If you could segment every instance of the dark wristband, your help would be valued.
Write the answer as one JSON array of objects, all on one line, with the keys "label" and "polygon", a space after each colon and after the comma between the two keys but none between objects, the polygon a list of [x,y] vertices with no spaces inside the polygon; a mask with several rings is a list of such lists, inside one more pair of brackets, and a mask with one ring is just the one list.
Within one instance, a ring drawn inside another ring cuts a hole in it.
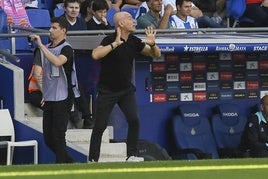
[{"label": "dark wristband", "polygon": [[151,45],[149,44],[148,44],[151,48],[155,46],[157,44],[155,43]]}]

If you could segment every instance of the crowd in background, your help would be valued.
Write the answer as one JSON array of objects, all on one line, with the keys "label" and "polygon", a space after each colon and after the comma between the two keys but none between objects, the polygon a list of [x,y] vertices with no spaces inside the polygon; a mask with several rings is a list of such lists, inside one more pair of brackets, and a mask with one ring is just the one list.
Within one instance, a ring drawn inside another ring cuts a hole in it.
[{"label": "crowd in background", "polygon": [[[50,12],[51,17],[55,16],[53,11],[56,9],[62,9],[62,15],[65,15],[69,21],[74,23],[71,16],[75,16],[79,17],[78,21],[81,26],[85,26],[80,30],[89,30],[112,29],[114,28],[111,16],[116,12],[123,11],[126,9],[131,8],[135,10],[130,13],[137,22],[137,28],[144,28],[151,24],[155,28],[183,28],[187,29],[192,28],[217,28],[228,27],[226,13],[226,0],[79,0],[79,6],[70,8],[66,7],[64,0],[53,0],[50,7],[40,6],[40,0],[1,0],[4,1],[16,3],[21,2],[26,9],[41,8],[47,8]],[[244,26],[245,27],[263,27],[267,26],[268,8],[268,0],[240,0],[245,1],[246,7],[244,15],[252,20]],[[231,16],[231,22],[234,20]],[[114,13],[109,13],[109,11],[115,12]],[[149,22],[154,20],[154,23]],[[141,16],[146,15],[145,18]]]}]

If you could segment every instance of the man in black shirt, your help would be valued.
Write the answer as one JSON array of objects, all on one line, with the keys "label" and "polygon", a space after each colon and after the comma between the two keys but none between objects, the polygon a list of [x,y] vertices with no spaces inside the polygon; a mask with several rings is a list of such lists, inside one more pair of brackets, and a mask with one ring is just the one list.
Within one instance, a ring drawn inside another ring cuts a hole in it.
[{"label": "man in black shirt", "polygon": [[116,29],[116,32],[104,38],[99,46],[92,50],[92,55],[93,59],[101,61],[101,68],[100,77],[98,85],[98,93],[96,101],[96,117],[95,124],[93,129],[90,143],[89,160],[91,162],[96,162],[99,160],[101,140],[103,133],[107,126],[110,114],[115,104],[119,104],[118,105],[126,117],[128,125],[127,144],[127,161],[132,161],[134,162],[143,161],[143,157],[136,157],[137,149],[137,143],[139,136],[139,121],[137,108],[137,104],[135,96],[135,87],[131,82],[133,63],[137,53],[152,57],[160,57],[161,53],[160,50],[155,43],[155,38],[156,32],[152,27],[145,29],[146,37],[143,41],[137,37],[131,34],[131,33],[135,31],[135,21],[128,12],[117,12],[114,17],[114,21]]},{"label": "man in black shirt", "polygon": [[250,116],[246,130],[249,145],[250,149],[250,155],[253,157],[268,157],[268,108],[268,94],[261,99],[260,110],[261,108],[261,110]]}]

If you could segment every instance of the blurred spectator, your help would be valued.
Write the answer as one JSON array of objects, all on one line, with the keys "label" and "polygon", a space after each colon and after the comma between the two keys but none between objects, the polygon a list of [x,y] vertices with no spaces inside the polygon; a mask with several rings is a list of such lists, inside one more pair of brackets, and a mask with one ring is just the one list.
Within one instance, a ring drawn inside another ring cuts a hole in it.
[{"label": "blurred spectator", "polygon": [[213,20],[219,24],[221,24],[222,23],[226,16],[226,0],[216,0],[216,13],[215,11],[212,17]]},{"label": "blurred spectator", "polygon": [[169,21],[170,16],[171,17],[173,10],[172,6],[169,3],[168,5],[164,7],[164,12],[162,16],[161,15],[160,13],[162,9],[162,0],[149,0],[147,3],[147,4],[149,8],[149,12],[148,12],[144,15],[139,17],[137,20],[137,28],[140,29],[144,29],[150,26],[154,27],[152,28],[162,29],[166,29],[171,27],[171,25]]},{"label": "blurred spectator", "polygon": [[118,12],[119,12],[121,7],[123,4],[123,0],[106,0],[109,7],[109,8],[113,8],[114,9]]},{"label": "blurred spectator", "polygon": [[249,18],[253,20],[253,26],[258,27],[267,27],[268,25],[268,0],[246,0],[246,9],[244,15],[244,16]]},{"label": "blurred spectator", "polygon": [[21,1],[23,2],[25,9],[37,9],[38,7],[38,0],[25,0]]},{"label": "blurred spectator", "polygon": [[[213,21],[213,19],[206,15],[203,15],[203,12],[193,3],[192,2],[192,7],[190,16],[191,16],[197,20],[199,28],[205,28],[210,27],[215,28],[219,28],[223,27],[222,25]],[[164,11],[163,10],[166,5],[171,5],[173,9],[172,15],[176,14],[177,7],[176,6],[176,0],[163,0],[163,4],[162,9],[160,13],[162,16]],[[135,18],[138,19],[139,16],[143,15],[148,12],[149,9],[147,3],[145,2],[143,2],[139,8],[138,10]]]},{"label": "blurred spectator", "polygon": [[172,16],[171,19],[171,26],[174,28],[185,29],[189,29],[198,28],[198,24],[196,20],[196,19],[191,16],[190,17],[192,7],[192,3],[191,0],[183,0],[181,1],[176,1],[177,5],[176,3],[177,10],[177,14]]},{"label": "blurred spectator", "polygon": [[92,6],[93,0],[86,0],[82,2],[80,6],[80,11],[81,17],[86,21],[84,22],[88,22],[93,16]]},{"label": "blurred spectator", "polygon": [[260,105],[260,111],[257,112],[249,116],[248,121],[248,123],[245,130],[247,135],[248,142],[250,149],[250,153],[251,157],[268,157],[268,124],[267,126],[268,118],[268,97],[267,95],[263,97],[262,97]]},{"label": "blurred spectator", "polygon": [[142,2],[146,0],[123,0],[123,4],[121,8],[134,7],[139,7],[142,3]]},{"label": "blurred spectator", "polygon": [[54,8],[60,9],[64,9],[64,0],[53,0]]},{"label": "blurred spectator", "polygon": [[69,24],[69,31],[76,30],[87,30],[87,26],[86,23],[83,18],[78,17],[80,12],[80,1],[78,0],[65,0],[64,3],[64,10],[65,12],[63,16],[66,18]]},{"label": "blurred spectator", "polygon": [[107,3],[106,0],[94,0],[92,4],[93,17],[87,22],[87,29],[90,30],[105,30],[112,29],[109,23],[106,18],[107,12],[109,8]]},{"label": "blurred spectator", "polygon": [[[87,30],[87,25],[83,18],[79,17],[78,18],[80,11],[80,1],[78,0],[65,0],[64,2],[64,6],[65,14],[63,15],[67,20],[69,24],[69,26],[68,31],[81,30]],[[77,109],[82,112],[82,117],[84,120],[83,128],[92,128],[94,124],[94,121],[91,114],[89,110],[89,106],[87,101],[82,90],[80,88],[76,90],[78,90],[79,96],[75,97],[75,109]],[[76,122],[77,123],[79,123],[79,118],[78,120],[73,120],[72,122],[77,126]],[[74,116],[77,116],[77,110],[74,111]],[[75,119],[75,117],[70,118]]]}]

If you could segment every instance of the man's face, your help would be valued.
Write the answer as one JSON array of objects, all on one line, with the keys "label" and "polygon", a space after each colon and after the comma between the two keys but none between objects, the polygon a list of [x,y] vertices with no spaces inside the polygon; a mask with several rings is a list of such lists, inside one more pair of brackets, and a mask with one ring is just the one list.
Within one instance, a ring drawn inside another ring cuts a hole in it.
[{"label": "man's face", "polygon": [[182,5],[180,6],[182,7],[177,7],[181,14],[181,15],[185,16],[189,16],[191,12],[192,7],[192,3],[190,1],[188,2],[184,1]]},{"label": "man's face", "polygon": [[162,0],[152,0],[148,3],[148,7],[149,7],[151,11],[156,12],[160,12],[162,9]]},{"label": "man's face", "polygon": [[127,13],[124,17],[124,19],[122,19],[122,28],[129,32],[134,32],[136,28],[135,29],[136,23],[136,22],[132,17],[131,15]]},{"label": "man's face", "polygon": [[78,17],[80,10],[80,4],[76,2],[74,3],[68,3],[67,7],[65,9],[65,13],[68,17],[73,18],[74,18]]},{"label": "man's face", "polygon": [[260,105],[262,106],[260,106],[263,113],[267,121],[268,113],[268,97],[264,97],[263,103]]},{"label": "man's face", "polygon": [[60,27],[59,23],[51,23],[50,30],[49,28],[50,35],[50,39],[53,40],[58,39],[56,38],[63,37],[65,35],[66,29]]}]

